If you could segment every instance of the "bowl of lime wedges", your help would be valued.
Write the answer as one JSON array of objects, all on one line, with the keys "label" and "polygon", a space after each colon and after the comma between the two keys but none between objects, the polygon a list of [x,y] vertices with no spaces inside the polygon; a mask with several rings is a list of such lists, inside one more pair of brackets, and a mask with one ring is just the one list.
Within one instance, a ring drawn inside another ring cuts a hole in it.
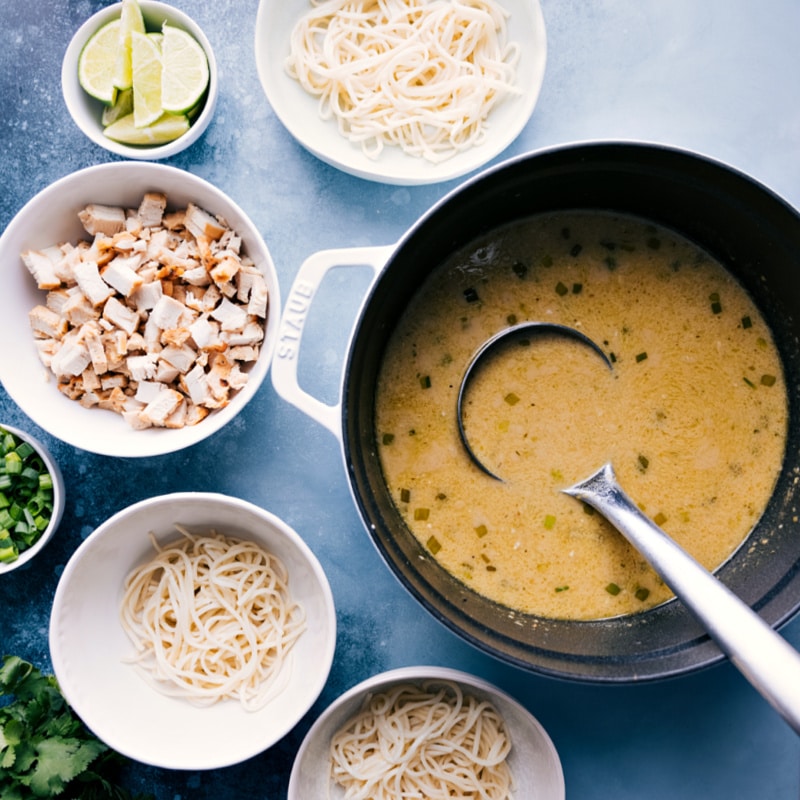
[{"label": "bowl of lime wedges", "polygon": [[154,160],[169,157],[192,145],[206,130],[214,112],[218,90],[216,63],[211,45],[201,28],[186,14],[170,5],[152,0],[123,0],[97,12],[80,26],[66,50],[62,65],[62,91],[67,108],[78,127],[96,144],[124,158]]}]

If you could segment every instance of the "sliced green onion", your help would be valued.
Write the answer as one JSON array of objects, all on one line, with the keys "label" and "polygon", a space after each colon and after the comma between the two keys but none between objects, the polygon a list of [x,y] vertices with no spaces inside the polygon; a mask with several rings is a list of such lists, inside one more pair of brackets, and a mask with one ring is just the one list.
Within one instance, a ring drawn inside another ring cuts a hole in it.
[{"label": "sliced green onion", "polygon": [[608,584],[605,588],[610,595],[615,596],[619,594],[621,590],[619,586],[613,582]]},{"label": "sliced green onion", "polygon": [[30,443],[0,427],[0,560],[7,563],[16,560],[20,553],[32,546],[48,526],[52,517],[54,501],[53,480],[41,457]]},{"label": "sliced green onion", "polygon": [[442,546],[435,536],[431,535],[426,543],[427,547],[432,554],[435,555],[440,551]]}]

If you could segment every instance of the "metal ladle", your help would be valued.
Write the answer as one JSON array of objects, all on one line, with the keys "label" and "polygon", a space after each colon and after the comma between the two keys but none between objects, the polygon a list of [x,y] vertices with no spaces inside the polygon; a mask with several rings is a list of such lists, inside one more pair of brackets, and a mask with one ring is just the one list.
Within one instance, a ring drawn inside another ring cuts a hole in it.
[{"label": "metal ladle", "polygon": [[[658,526],[643,514],[618,483],[611,464],[607,463],[590,477],[562,491],[596,509],[641,553],[674,593],[692,613],[734,665],[795,731],[800,734],[800,654],[743,601],[685,551]],[[593,340],[573,328],[550,323],[533,322],[518,324],[502,330],[484,343],[473,356],[464,373],[457,398],[457,419],[460,439],[472,462],[490,477],[502,480],[478,460],[469,443],[463,424],[462,406],[467,386],[478,365],[501,342],[524,331],[555,334],[575,339],[593,349],[611,369],[611,362],[604,352]]]}]

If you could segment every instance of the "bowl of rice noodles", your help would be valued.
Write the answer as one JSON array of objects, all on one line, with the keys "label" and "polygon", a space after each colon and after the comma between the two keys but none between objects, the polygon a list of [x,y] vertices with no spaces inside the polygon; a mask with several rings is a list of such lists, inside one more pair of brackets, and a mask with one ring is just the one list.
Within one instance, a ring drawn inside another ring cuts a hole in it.
[{"label": "bowl of rice noodles", "polygon": [[96,528],[72,555],[59,580],[52,609],[49,640],[54,673],[69,704],[98,737],[116,751],[145,764],[172,769],[211,769],[238,763],[265,750],[287,734],[315,702],[330,674],[337,626],[331,590],[317,558],[297,533],[275,515],[247,501],[216,493],[180,492],[146,499],[121,510]]},{"label": "bowl of rice noodles", "polygon": [[562,800],[565,796],[564,778],[559,756],[547,732],[528,710],[507,694],[481,678],[455,669],[430,666],[409,666],[374,675],[343,693],[321,714],[309,730],[297,754],[290,777],[288,800],[305,800],[311,797],[331,798],[364,797],[379,800],[416,796],[439,800],[456,797],[483,797],[489,800],[505,800],[510,797]]}]

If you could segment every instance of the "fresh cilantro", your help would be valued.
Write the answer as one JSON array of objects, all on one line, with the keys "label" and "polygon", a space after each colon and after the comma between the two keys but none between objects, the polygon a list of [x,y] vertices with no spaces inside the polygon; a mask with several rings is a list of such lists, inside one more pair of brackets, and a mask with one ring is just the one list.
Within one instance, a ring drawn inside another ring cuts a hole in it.
[{"label": "fresh cilantro", "polygon": [[113,774],[125,759],[96,738],[72,711],[61,693],[54,676],[45,676],[33,665],[16,656],[5,656],[0,671],[0,800],[25,800],[58,796],[64,800],[79,798],[83,800],[138,800],[113,781]]}]

